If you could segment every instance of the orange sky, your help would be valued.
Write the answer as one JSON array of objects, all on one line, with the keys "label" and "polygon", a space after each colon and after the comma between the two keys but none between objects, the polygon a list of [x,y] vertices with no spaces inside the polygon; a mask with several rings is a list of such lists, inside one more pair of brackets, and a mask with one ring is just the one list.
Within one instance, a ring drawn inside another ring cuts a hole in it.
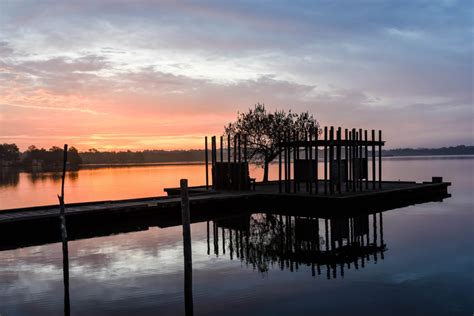
[{"label": "orange sky", "polygon": [[437,147],[473,143],[473,67],[472,24],[466,6],[447,3],[429,4],[415,1],[399,5],[396,9],[384,2],[365,6],[349,3],[343,5],[284,4],[268,6],[254,4],[251,8],[241,2],[201,5],[141,2],[132,8],[125,2],[86,2],[79,4],[52,1],[27,3],[14,1],[2,3],[2,26],[0,30],[0,142],[15,143],[24,151],[31,144],[46,148],[67,143],[80,149],[179,149],[202,148],[204,135],[220,134],[227,123],[259,101],[269,108],[311,112],[323,125],[332,125],[350,128],[383,129],[388,147]]}]

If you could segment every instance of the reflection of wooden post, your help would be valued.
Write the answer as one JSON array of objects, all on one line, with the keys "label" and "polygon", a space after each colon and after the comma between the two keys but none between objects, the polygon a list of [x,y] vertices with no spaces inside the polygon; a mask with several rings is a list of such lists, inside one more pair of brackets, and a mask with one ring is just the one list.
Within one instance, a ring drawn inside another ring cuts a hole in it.
[{"label": "reflection of wooden post", "polygon": [[211,222],[207,221],[207,254],[210,255],[210,223]]},{"label": "reflection of wooden post", "polygon": [[380,212],[379,215],[380,237],[382,250],[381,253],[381,258],[383,261],[384,257],[384,253],[383,248],[384,244],[383,233],[383,225],[382,216],[382,212]]},{"label": "reflection of wooden post", "polygon": [[205,140],[205,164],[206,182],[206,190],[209,189],[209,183],[208,166],[208,138],[206,135]]},{"label": "reflection of wooden post", "polygon": [[66,143],[64,146],[63,166],[61,188],[61,196],[58,195],[60,206],[60,223],[62,243],[63,265],[63,271],[64,293],[64,315],[70,315],[70,308],[69,285],[69,271],[68,250],[68,246],[67,233],[65,213],[64,192],[65,175],[66,171],[68,146]]},{"label": "reflection of wooden post", "polygon": [[[374,213],[373,216],[373,235],[375,249],[378,245],[377,236],[377,224],[376,213]],[[377,253],[375,250],[374,255],[374,261],[377,262]]]},{"label": "reflection of wooden post", "polygon": [[188,183],[187,179],[180,179],[181,195],[181,211],[183,234],[183,241],[184,263],[184,275],[185,297],[185,314],[188,316],[193,314],[192,282],[192,263],[191,242],[190,219],[190,208],[189,204]]}]

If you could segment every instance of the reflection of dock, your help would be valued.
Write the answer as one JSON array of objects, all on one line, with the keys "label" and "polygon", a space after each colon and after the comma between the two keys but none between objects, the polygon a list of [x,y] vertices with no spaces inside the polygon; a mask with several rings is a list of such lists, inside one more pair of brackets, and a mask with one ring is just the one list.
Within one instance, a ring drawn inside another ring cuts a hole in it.
[{"label": "reflection of dock", "polygon": [[256,214],[251,216],[247,214],[226,219],[227,223],[234,221],[234,225],[222,225],[222,220],[215,221],[212,226],[208,224],[208,255],[210,252],[212,243],[214,255],[228,252],[231,261],[235,258],[264,274],[274,266],[292,271],[297,270],[303,265],[311,267],[313,276],[317,274],[322,274],[322,269],[326,269],[327,278],[336,278],[338,273],[343,277],[345,269],[355,269],[364,268],[367,262],[371,261],[376,263],[379,259],[383,259],[386,248],[383,238],[383,224],[382,213],[374,213],[359,216],[330,219],[325,219],[310,217],[287,216],[272,214]]}]

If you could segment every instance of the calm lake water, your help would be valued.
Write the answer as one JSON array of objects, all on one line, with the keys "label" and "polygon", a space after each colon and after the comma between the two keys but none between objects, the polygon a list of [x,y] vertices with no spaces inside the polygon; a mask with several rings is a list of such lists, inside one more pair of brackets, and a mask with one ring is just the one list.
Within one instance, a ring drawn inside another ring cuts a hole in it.
[{"label": "calm lake water", "polygon": [[[433,176],[441,176],[453,184],[448,190],[453,196],[441,202],[431,202],[346,220],[355,228],[341,245],[333,236],[346,237],[338,222],[267,214],[261,209],[244,210],[231,218],[192,224],[193,296],[195,315],[404,315],[471,315],[474,311],[474,200],[474,158],[442,159],[384,159],[384,179],[428,181]],[[108,236],[69,241],[69,287],[71,315],[184,315],[184,277],[182,235],[181,226],[155,225],[147,229]],[[63,257],[61,242],[30,247],[0,251],[0,315],[60,315],[64,313]],[[101,200],[163,195],[163,187],[177,186],[180,178],[188,178],[191,185],[202,184],[204,180],[203,165],[184,166],[157,166],[82,170],[68,175],[66,186],[66,202]],[[0,209],[56,203],[60,184],[57,174],[3,173],[0,189]],[[315,251],[324,249],[343,249],[334,254],[314,255]],[[261,170],[253,170],[254,175],[260,176]],[[276,166],[272,166],[272,176],[276,175]]]}]

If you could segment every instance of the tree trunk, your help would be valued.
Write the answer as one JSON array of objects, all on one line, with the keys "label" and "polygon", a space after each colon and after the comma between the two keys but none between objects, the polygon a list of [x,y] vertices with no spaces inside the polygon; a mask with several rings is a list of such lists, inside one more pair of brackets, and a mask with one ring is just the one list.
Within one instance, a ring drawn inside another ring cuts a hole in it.
[{"label": "tree trunk", "polygon": [[269,162],[265,160],[264,165],[264,170],[263,181],[264,183],[268,182],[268,174]]}]

